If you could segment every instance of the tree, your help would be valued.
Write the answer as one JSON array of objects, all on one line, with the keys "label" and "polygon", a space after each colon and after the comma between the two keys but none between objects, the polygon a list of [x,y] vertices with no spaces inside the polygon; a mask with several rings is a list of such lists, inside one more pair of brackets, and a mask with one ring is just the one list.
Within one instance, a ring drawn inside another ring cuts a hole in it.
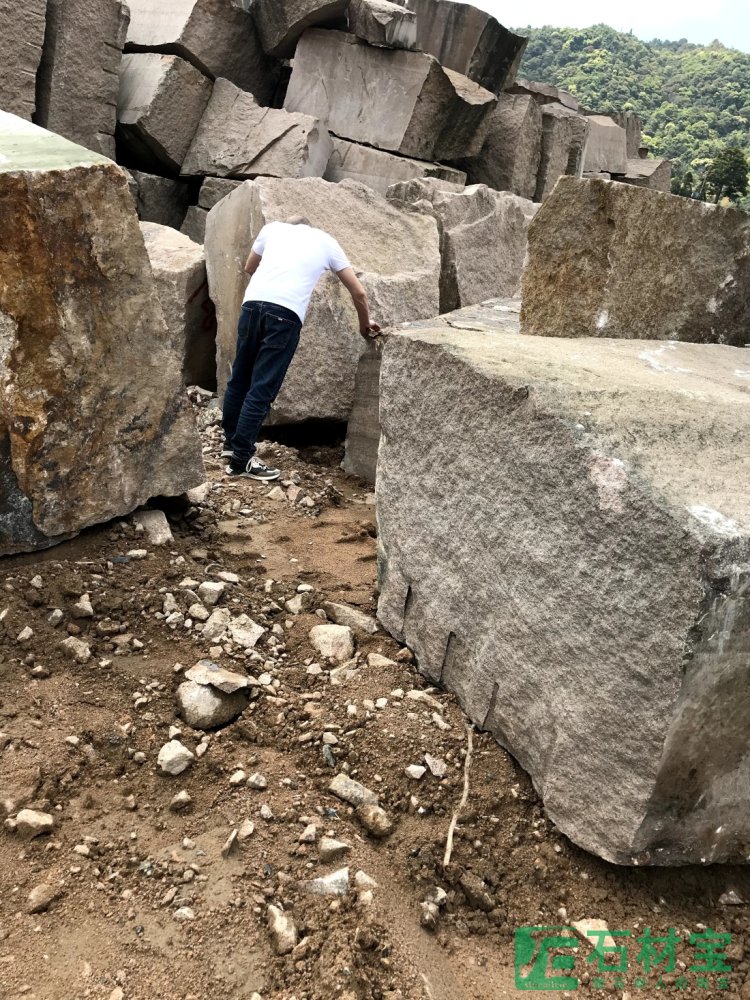
[{"label": "tree", "polygon": [[737,202],[748,193],[748,175],[750,168],[746,154],[740,149],[736,147],[725,147],[713,160],[706,171],[705,184],[713,196],[714,201],[718,204],[722,198],[728,198],[733,201]]}]

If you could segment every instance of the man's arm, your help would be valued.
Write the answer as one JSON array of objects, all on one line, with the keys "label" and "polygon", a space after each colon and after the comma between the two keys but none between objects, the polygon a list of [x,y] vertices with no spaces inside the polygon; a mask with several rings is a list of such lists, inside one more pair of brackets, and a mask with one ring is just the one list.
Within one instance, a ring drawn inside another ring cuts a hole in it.
[{"label": "man's arm", "polygon": [[350,294],[359,318],[360,332],[365,338],[380,332],[382,328],[371,320],[369,312],[369,305],[366,293],[362,285],[358,279],[352,267],[348,267],[336,272],[339,279]]},{"label": "man's arm", "polygon": [[252,250],[248,257],[244,267],[244,272],[251,276],[255,273],[261,263],[262,257],[253,251]]}]

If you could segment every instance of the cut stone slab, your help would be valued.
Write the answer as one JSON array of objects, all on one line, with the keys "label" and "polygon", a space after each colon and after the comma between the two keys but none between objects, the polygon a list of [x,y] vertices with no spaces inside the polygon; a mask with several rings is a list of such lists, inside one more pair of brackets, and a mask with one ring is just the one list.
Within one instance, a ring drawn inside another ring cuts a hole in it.
[{"label": "cut stone slab", "polygon": [[140,220],[179,229],[183,223],[189,206],[190,190],[187,182],[151,174],[131,169],[130,174],[136,185],[136,208]]},{"label": "cut stone slab", "polygon": [[588,115],[587,120],[589,127],[582,170],[589,172],[607,172],[615,174],[624,174],[627,168],[627,134],[625,129],[614,122],[612,118],[604,115]]},{"label": "cut stone slab", "polygon": [[181,377],[180,360],[171,347],[125,173],[109,160],[11,115],[0,113],[0,212],[5,222],[0,253],[0,555],[48,546],[91,525],[128,514],[153,496],[175,496],[205,481],[200,442]]},{"label": "cut stone slab", "polygon": [[624,175],[617,178],[618,181],[640,187],[644,187],[667,194],[671,192],[672,164],[670,160],[660,159],[635,158],[627,160],[626,171]]},{"label": "cut stone slab", "polygon": [[120,82],[117,113],[118,133],[130,164],[146,168],[160,168],[179,172],[211,96],[212,82],[186,60],[156,53],[130,53],[123,57],[120,69]]},{"label": "cut stone slab", "polygon": [[294,54],[297,41],[306,30],[316,25],[340,25],[345,22],[349,0],[255,0],[253,7],[253,14],[265,52],[275,56],[285,58]]},{"label": "cut stone slab", "polygon": [[248,696],[243,690],[228,694],[215,688],[188,680],[179,685],[177,692],[177,701],[181,718],[192,728],[203,730],[210,730],[227,724],[237,718],[248,705]]},{"label": "cut stone slab", "polygon": [[230,0],[170,0],[169,4],[160,0],[128,0],[130,22],[125,51],[153,51],[180,56],[192,64],[211,79],[226,78],[242,89],[250,92],[262,103],[271,103],[279,77],[278,63],[264,56],[252,15]]},{"label": "cut stone slab", "polygon": [[560,104],[578,113],[581,109],[578,101],[569,93],[556,87],[522,78],[517,78],[513,84],[507,88],[509,93],[527,95],[532,97],[540,106],[551,103]]},{"label": "cut stone slab", "polygon": [[[439,313],[439,252],[437,226],[433,218],[400,210],[363,185],[347,180],[335,185],[314,177],[297,180],[265,178],[246,182],[218,203],[209,214],[205,241],[210,294],[218,310],[217,375],[219,390],[223,392],[235,354],[237,322],[247,282],[242,269],[254,239],[264,224],[300,213],[338,239],[367,291],[373,316],[384,327],[415,319],[426,319]],[[274,423],[292,423],[312,418],[347,419],[353,401],[355,368],[365,345],[349,295],[334,274],[324,275],[312,296],[300,343],[284,384],[269,417]]]},{"label": "cut stone slab", "polygon": [[386,0],[351,0],[348,9],[348,28],[349,32],[371,45],[378,47],[395,48],[410,50],[417,50],[417,12]]},{"label": "cut stone slab", "polygon": [[36,101],[35,93],[36,77],[42,55],[42,49],[45,33],[47,1],[43,0],[33,0],[20,4],[15,0],[0,0],[0,81],[0,108],[30,121],[35,111]]},{"label": "cut stone slab", "polygon": [[[750,610],[750,497],[748,493],[750,409],[743,350],[715,345],[673,344],[668,369],[651,365],[654,342],[549,338],[462,332],[445,329],[404,331],[386,342],[381,379],[382,436],[377,485],[381,592],[378,616],[389,631],[415,652],[421,673],[457,694],[470,719],[496,737],[530,774],[552,821],[578,845],[616,864],[744,863],[748,853],[749,687],[746,674]],[[459,507],[463,530],[454,530]]]},{"label": "cut stone slab", "polygon": [[[724,343],[745,346],[750,318],[750,218],[741,212],[624,184],[564,177],[539,211],[529,230],[529,255],[523,278],[521,323],[522,333],[561,337],[604,337]],[[669,345],[653,346],[650,353],[655,367],[667,371],[674,366]]]},{"label": "cut stone slab", "polygon": [[588,119],[563,105],[551,103],[542,106],[542,125],[541,148],[534,201],[541,202],[550,193],[561,176],[567,174],[580,178],[582,172],[589,127]]},{"label": "cut stone slab", "polygon": [[469,184],[485,184],[494,189],[508,191],[527,199],[533,199],[535,194],[541,153],[542,115],[539,105],[530,95],[501,93],[491,119],[487,136],[480,153],[471,159],[458,161],[460,166],[466,169]]},{"label": "cut stone slab", "polygon": [[333,148],[324,176],[327,181],[336,182],[347,178],[363,183],[384,196],[391,185],[397,182],[415,178],[428,177],[436,181],[440,187],[446,190],[462,190],[466,182],[466,173],[456,168],[395,155],[388,152],[348,141],[334,136],[332,140]]},{"label": "cut stone slab", "polygon": [[197,385],[209,390],[216,388],[216,318],[214,306],[209,298],[204,249],[174,229],[153,223],[141,222],[141,228],[173,350],[182,360],[183,379],[186,385]]},{"label": "cut stone slab", "polygon": [[77,143],[114,159],[116,115],[118,92],[118,73],[129,22],[128,6],[118,0],[48,0],[46,31],[42,58],[37,79],[37,102],[36,123]]},{"label": "cut stone slab", "polygon": [[323,176],[332,150],[332,145],[326,126],[319,120],[306,115],[259,106],[251,94],[245,93],[227,80],[218,79],[182,167],[182,175],[212,175],[242,179],[263,176],[290,177]]},{"label": "cut stone slab", "polygon": [[205,234],[208,211],[198,206],[190,206],[187,211],[183,222],[180,228],[180,232],[199,245],[205,244]]},{"label": "cut stone slab", "polygon": [[346,33],[314,29],[305,33],[298,44],[285,104],[286,110],[305,113],[326,122],[331,132],[348,139],[422,160],[449,160],[478,153],[484,141],[495,99],[490,92],[460,74],[442,68],[435,58],[421,52],[375,48]]},{"label": "cut stone slab", "polygon": [[511,296],[518,292],[527,244],[528,214],[534,210],[531,202],[522,208],[518,197],[507,192],[500,192],[483,185],[473,185],[459,192],[445,192],[428,180],[414,180],[392,185],[387,194],[391,202],[406,206],[413,206],[432,215],[437,221],[440,233],[441,261],[440,313],[445,313],[492,298]]},{"label": "cut stone slab", "polygon": [[466,3],[449,0],[397,0],[400,4],[414,11],[417,17],[417,48],[432,55],[444,66],[466,76],[494,93],[499,93],[513,82],[527,44],[527,38],[511,32],[490,15]]}]

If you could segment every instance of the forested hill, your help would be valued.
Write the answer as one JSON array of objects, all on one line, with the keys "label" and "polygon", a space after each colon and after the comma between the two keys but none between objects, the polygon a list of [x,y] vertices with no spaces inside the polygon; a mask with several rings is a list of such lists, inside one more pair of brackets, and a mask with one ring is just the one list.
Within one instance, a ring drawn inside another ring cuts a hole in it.
[{"label": "forested hill", "polygon": [[644,142],[656,156],[672,158],[677,175],[691,170],[697,177],[724,146],[737,146],[750,153],[750,55],[714,42],[708,46],[655,40],[647,43],[602,24],[585,29],[550,28],[517,28],[530,39],[519,75],[538,81],[556,85],[571,92],[584,107],[596,111],[632,110],[643,119]]}]

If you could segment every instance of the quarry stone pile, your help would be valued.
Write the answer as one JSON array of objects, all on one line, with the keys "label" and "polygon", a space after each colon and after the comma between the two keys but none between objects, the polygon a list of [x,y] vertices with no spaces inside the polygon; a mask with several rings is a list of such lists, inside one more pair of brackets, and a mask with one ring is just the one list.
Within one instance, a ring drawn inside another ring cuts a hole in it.
[{"label": "quarry stone pile", "polygon": [[[747,280],[750,255],[750,218],[739,210],[711,205],[623,184],[563,177],[530,226],[528,260],[523,277],[522,332],[549,337],[599,337],[724,343],[745,346],[750,315],[750,287]],[[664,368],[672,367],[669,346],[656,349]]]},{"label": "quarry stone pile", "polygon": [[560,339],[443,329],[402,331],[385,344],[380,384],[382,429],[377,481],[380,563],[379,619],[394,636],[414,650],[421,670],[431,681],[455,692],[474,723],[493,733],[531,775],[549,816],[574,843],[619,864],[673,864],[745,860],[748,848],[746,788],[748,779],[746,645],[750,618],[750,502],[748,498],[750,407],[743,350],[715,345],[674,344],[666,367],[652,364],[660,349],[651,341]]},{"label": "quarry stone pile", "polygon": [[0,260],[0,555],[44,547],[89,526],[130,512],[152,496],[177,494],[204,482],[200,445],[183,387],[179,360],[170,343],[124,171],[106,159],[4,112],[0,114],[0,202],[4,223]]},{"label": "quarry stone pile", "polygon": [[[266,222],[282,221],[297,213],[306,216],[314,226],[323,228],[338,240],[367,291],[372,312],[382,326],[391,326],[415,318],[428,318],[439,313],[440,258],[437,225],[432,217],[400,210],[363,185],[347,180],[335,185],[315,177],[298,180],[263,178],[246,182],[209,211],[205,242],[210,293],[217,309],[217,381],[223,393],[235,353],[237,321],[247,281],[242,268],[254,238]],[[356,365],[364,347],[351,299],[334,274],[325,275],[313,294],[298,349],[283,387],[270,413],[273,423],[291,423],[309,419],[347,419],[352,404]]]}]

